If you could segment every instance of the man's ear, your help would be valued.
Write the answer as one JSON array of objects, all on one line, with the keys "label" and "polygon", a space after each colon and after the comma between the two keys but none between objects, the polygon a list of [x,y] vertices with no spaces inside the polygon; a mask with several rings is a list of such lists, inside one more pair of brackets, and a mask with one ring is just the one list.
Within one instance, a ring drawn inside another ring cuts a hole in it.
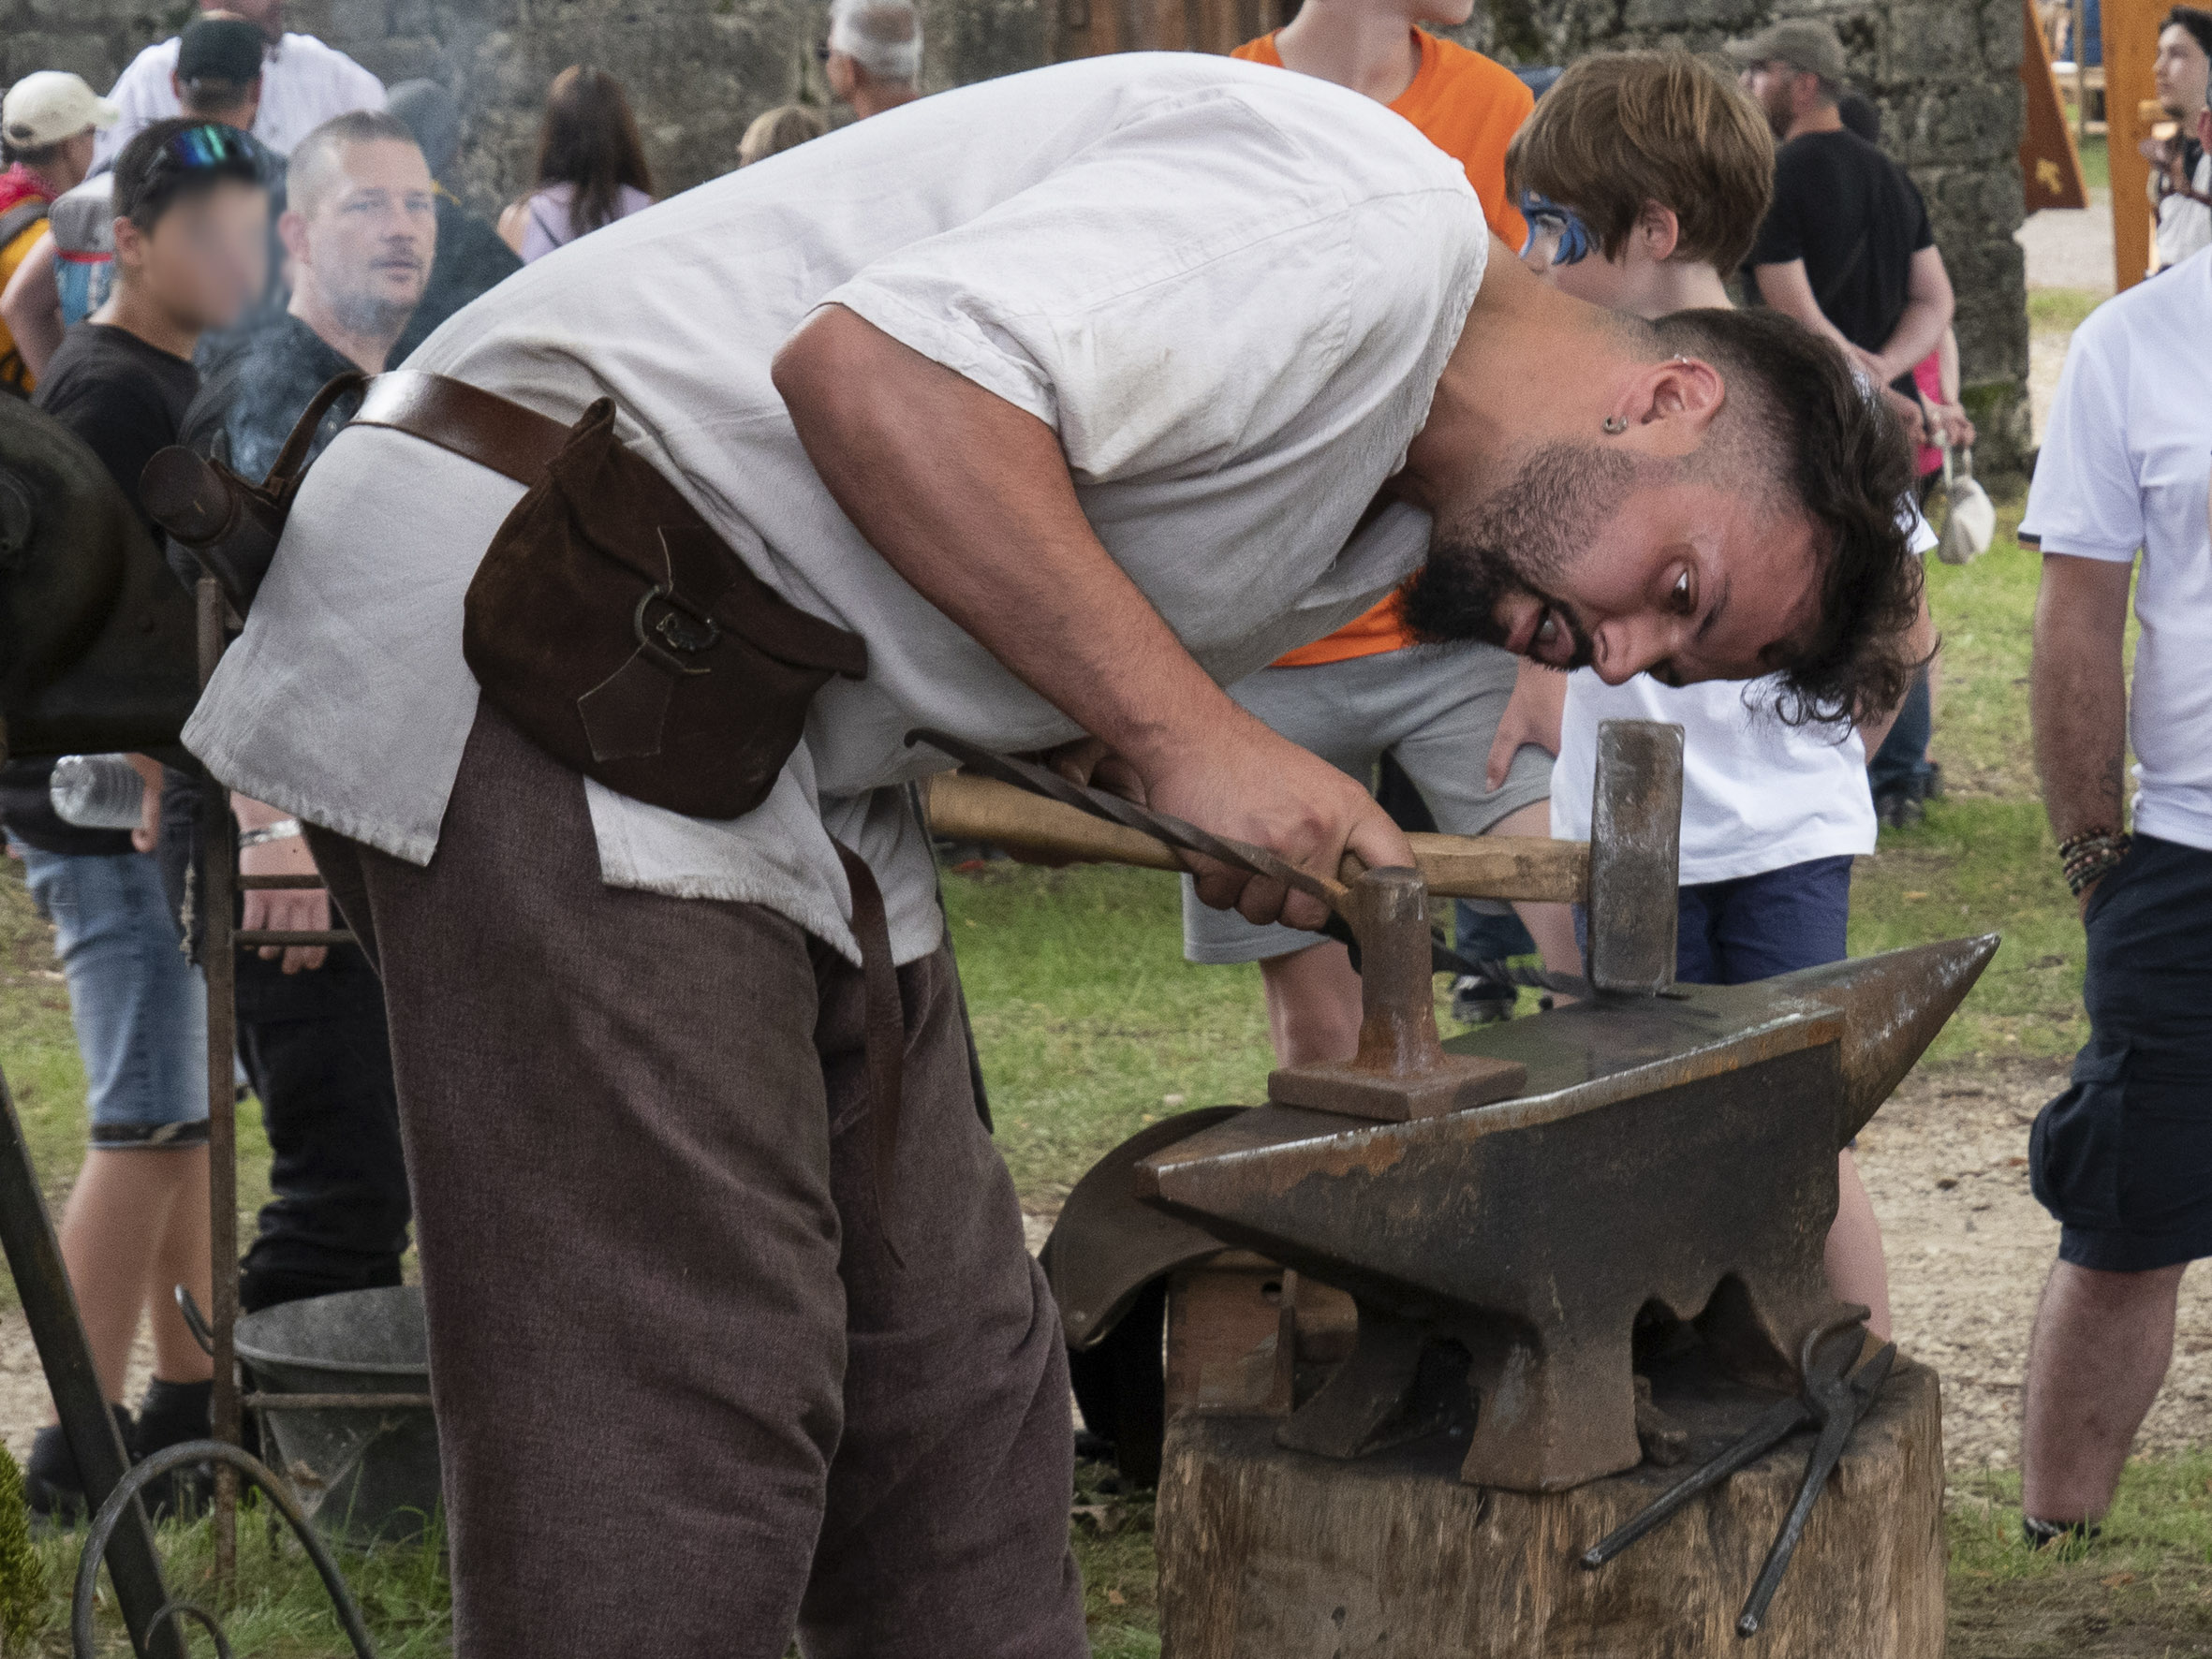
[{"label": "man's ear", "polygon": [[1673,257],[1680,242],[1679,219],[1674,210],[1655,200],[1647,200],[1640,213],[1635,232],[1653,263],[1662,263]]},{"label": "man's ear", "polygon": [[297,211],[288,208],[278,218],[276,227],[278,237],[289,259],[296,263],[307,263],[308,238],[305,215]]},{"label": "man's ear", "polygon": [[1718,369],[1701,360],[1680,355],[1663,361],[1641,365],[1624,389],[1611,415],[1627,422],[1613,441],[1651,456],[1675,458],[1695,450],[1725,400],[1725,385]]},{"label": "man's ear", "polygon": [[2212,103],[2208,103],[2206,107],[2199,110],[2196,119],[2196,130],[2200,147],[2212,151]]},{"label": "man's ear", "polygon": [[172,94],[181,107],[184,101],[181,79],[178,73],[172,68],[169,78]]},{"label": "man's ear", "polygon": [[118,216],[112,222],[111,231],[114,247],[113,259],[118,270],[134,272],[142,266],[145,255],[146,234],[129,217]]}]

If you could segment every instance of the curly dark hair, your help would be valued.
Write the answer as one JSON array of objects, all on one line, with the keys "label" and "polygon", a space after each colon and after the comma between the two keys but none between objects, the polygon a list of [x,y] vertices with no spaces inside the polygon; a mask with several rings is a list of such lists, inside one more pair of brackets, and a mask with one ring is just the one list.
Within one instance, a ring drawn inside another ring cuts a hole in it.
[{"label": "curly dark hair", "polygon": [[1665,351],[1700,358],[1721,371],[1734,412],[1704,440],[1710,467],[1750,494],[1763,492],[1809,517],[1826,546],[1812,632],[1774,666],[1784,678],[1777,712],[1792,724],[1877,718],[1901,703],[1918,665],[1908,641],[1920,607],[1923,565],[1910,546],[1908,507],[1915,479],[1911,451],[1902,427],[1879,393],[1832,344],[1772,310],[1697,310],[1672,314],[1652,324]]}]

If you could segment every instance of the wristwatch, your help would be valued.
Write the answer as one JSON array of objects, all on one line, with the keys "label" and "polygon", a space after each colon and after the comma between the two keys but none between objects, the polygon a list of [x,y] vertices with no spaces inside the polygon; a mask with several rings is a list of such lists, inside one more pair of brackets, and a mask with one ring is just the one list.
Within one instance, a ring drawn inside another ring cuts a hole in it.
[{"label": "wristwatch", "polygon": [[238,835],[237,844],[241,850],[278,841],[300,837],[303,832],[303,827],[297,817],[287,817],[262,827],[243,831]]}]

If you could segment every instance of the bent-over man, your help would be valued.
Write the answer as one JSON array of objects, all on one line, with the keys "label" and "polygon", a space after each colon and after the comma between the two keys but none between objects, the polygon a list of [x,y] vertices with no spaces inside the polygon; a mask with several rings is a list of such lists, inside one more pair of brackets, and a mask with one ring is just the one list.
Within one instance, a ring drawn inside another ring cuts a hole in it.
[{"label": "bent-over man", "polygon": [[[516,419],[444,429],[444,447],[365,419],[338,436],[306,482],[269,580],[187,733],[218,776],[307,820],[346,914],[381,958],[420,1226],[463,1656],[719,1652],[776,1659],[795,1625],[810,1655],[1070,1655],[1084,1651],[1080,1589],[1065,1538],[1071,1443],[1064,1343],[1006,1174],[976,1113],[926,839],[897,785],[950,764],[905,734],[932,726],[1001,751],[1068,744],[1150,804],[1315,869],[1408,863],[1411,850],[1360,782],[1270,732],[1218,688],[1358,614],[1417,568],[1407,614],[1425,633],[1679,682],[1777,671],[1827,711],[1895,697],[1916,581],[1894,512],[1910,468],[1895,422],[1861,397],[1838,352],[1782,318],[1698,315],[1643,325],[1547,291],[1494,244],[1463,169],[1378,103],[1316,80],[1217,59],[1161,53],[1074,63],[918,100],[625,220],[487,294],[409,360],[566,423],[611,397],[625,458],[650,464],[658,558],[694,557],[706,532],[785,606],[780,649],[830,660],[825,624],[865,641],[865,678],[829,678],[760,805],[733,819],[688,817],[605,785],[646,734],[621,721],[675,682],[626,679],[549,721],[504,667],[479,688],[464,650],[465,595],[525,485],[458,453]],[[895,973],[904,1088],[871,1085],[864,951],[879,896]],[[1200,895],[1256,921],[1319,922],[1312,900],[1213,867]],[[664,606],[639,628],[660,654],[708,648],[706,620]],[[586,492],[592,535],[620,537],[638,514]],[[530,522],[560,525],[551,483],[533,491]],[[648,304],[623,274],[643,259],[656,272]],[[524,620],[472,606],[471,629]]]}]

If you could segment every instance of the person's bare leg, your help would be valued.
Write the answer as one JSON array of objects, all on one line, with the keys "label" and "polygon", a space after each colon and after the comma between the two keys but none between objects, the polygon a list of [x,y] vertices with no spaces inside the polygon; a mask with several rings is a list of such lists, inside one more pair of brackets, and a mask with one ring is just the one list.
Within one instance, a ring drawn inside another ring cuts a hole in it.
[{"label": "person's bare leg", "polygon": [[1890,1339],[1892,1324],[1885,1255],[1878,1220],[1850,1149],[1838,1153],[1839,1205],[1825,1245],[1824,1260],[1831,1289],[1839,1301],[1861,1303],[1870,1309],[1867,1329],[1882,1342]]},{"label": "person's bare leg", "polygon": [[[173,1151],[89,1150],[64,1212],[57,1238],[105,1396],[111,1402],[123,1402],[130,1347],[152,1285],[155,1264],[172,1208],[184,1184],[185,1154]],[[206,1160],[202,1152],[198,1158],[202,1210],[205,1206]]]},{"label": "person's bare leg", "polygon": [[202,1146],[140,1156],[162,1158],[177,1166],[177,1191],[158,1243],[148,1298],[155,1354],[154,1375],[163,1381],[182,1383],[204,1382],[213,1376],[213,1361],[193,1338],[175,1304],[174,1286],[183,1283],[204,1314],[212,1305],[212,1257],[208,1151]]},{"label": "person's bare leg", "polygon": [[1286,1066],[1351,1058],[1356,1051],[1361,1014],[1361,982],[1344,945],[1331,941],[1261,962],[1276,1064]]},{"label": "person's bare leg", "polygon": [[2023,1509],[2029,1518],[2064,1524],[2094,1520],[2107,1510],[2133,1437],[2165,1377],[2172,1358],[2177,1291],[2187,1264],[2132,1273],[2101,1271],[2057,1261],[2041,1298],[2028,1361],[2022,1446]]},{"label": "person's bare leg", "polygon": [[[1545,967],[1556,975],[1579,976],[1583,969],[1576,941],[1571,906],[1566,903],[1514,902],[1513,908],[1535,945]],[[1546,839],[1550,838],[1550,802],[1539,801],[1514,811],[1485,833],[1497,835]]]}]

